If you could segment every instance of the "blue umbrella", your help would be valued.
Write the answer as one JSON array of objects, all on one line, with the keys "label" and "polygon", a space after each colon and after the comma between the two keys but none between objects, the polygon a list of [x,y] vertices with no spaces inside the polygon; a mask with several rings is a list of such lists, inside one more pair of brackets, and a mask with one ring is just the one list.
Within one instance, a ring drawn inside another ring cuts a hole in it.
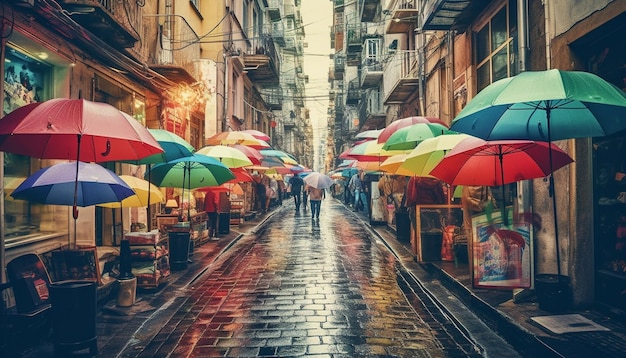
[{"label": "blue umbrella", "polygon": [[[121,178],[111,171],[97,164],[78,162],[78,178],[75,173],[76,163],[72,162],[58,164],[39,170],[24,180],[11,194],[12,198],[45,204],[74,206],[74,197],[76,193],[76,205],[83,207],[104,203],[120,201],[136,193],[132,190]],[[78,185],[75,193],[76,181]]]}]

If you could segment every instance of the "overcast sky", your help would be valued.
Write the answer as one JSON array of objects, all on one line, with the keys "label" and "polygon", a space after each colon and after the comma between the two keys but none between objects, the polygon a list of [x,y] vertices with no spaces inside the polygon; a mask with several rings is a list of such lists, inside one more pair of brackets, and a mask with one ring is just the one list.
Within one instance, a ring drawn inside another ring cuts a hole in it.
[{"label": "overcast sky", "polygon": [[[328,116],[327,112],[329,91],[328,74],[330,63],[329,55],[333,51],[330,46],[330,33],[333,15],[332,8],[333,2],[329,0],[301,0],[301,12],[305,33],[305,41],[308,45],[304,50],[304,73],[309,76],[309,82],[306,88],[306,100],[305,105],[309,108],[314,135],[314,143],[320,143],[320,135],[326,133]],[[315,147],[316,164],[321,166],[321,155],[319,147]]]}]

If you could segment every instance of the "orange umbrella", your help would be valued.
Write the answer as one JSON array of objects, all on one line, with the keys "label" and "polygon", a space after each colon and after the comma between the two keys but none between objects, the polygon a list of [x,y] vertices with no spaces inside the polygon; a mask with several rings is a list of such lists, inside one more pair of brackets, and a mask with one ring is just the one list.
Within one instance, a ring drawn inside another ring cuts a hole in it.
[{"label": "orange umbrella", "polygon": [[239,131],[229,131],[225,132],[220,132],[208,138],[207,139],[207,145],[233,145],[237,144],[261,148],[266,148],[271,147],[265,141],[256,138],[251,134]]}]

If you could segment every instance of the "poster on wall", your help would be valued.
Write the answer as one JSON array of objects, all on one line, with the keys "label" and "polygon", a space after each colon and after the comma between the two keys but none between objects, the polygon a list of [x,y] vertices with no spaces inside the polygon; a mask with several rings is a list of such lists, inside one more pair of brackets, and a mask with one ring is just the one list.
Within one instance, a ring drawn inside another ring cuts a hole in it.
[{"label": "poster on wall", "polygon": [[472,216],[473,242],[472,258],[473,262],[472,276],[474,288],[491,288],[502,289],[525,288],[531,287],[533,242],[532,233],[532,224],[523,221],[519,222],[513,222],[512,210],[507,210],[510,225],[505,226],[502,221],[502,216],[500,212],[494,212],[489,215],[485,214]]}]

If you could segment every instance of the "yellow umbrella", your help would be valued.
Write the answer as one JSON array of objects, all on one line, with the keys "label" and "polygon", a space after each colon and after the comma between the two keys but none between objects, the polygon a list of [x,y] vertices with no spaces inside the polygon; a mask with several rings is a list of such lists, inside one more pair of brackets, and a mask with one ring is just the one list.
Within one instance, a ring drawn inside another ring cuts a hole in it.
[{"label": "yellow umbrella", "polygon": [[412,173],[411,175],[431,177],[430,172],[456,144],[471,136],[464,134],[445,134],[432,138],[426,139],[419,143],[406,157],[400,168],[407,170]]},{"label": "yellow umbrella", "polygon": [[120,177],[129,187],[135,191],[135,194],[128,197],[119,202],[114,202],[98,204],[98,206],[109,208],[132,207],[146,207],[149,205],[157,203],[162,203],[165,201],[165,197],[159,188],[155,185],[143,179],[128,175],[120,175]]},{"label": "yellow umbrella", "polygon": [[402,167],[406,158],[408,154],[397,154],[388,158],[380,164],[380,169],[390,174],[396,175],[411,176],[416,175],[408,169]]},{"label": "yellow umbrella", "polygon": [[203,154],[214,158],[218,160],[229,168],[235,168],[248,166],[253,164],[251,160],[240,150],[233,147],[222,145],[213,145],[211,146],[206,146],[196,151],[197,154]]}]

